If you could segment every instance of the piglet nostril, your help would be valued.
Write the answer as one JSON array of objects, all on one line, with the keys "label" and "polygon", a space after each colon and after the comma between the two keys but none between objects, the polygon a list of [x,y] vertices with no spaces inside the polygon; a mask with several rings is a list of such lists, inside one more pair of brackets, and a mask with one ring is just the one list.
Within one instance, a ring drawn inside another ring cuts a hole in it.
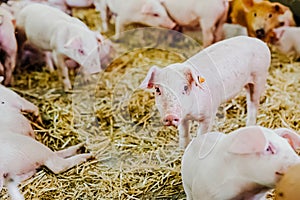
[{"label": "piglet nostril", "polygon": [[179,119],[177,116],[173,115],[166,115],[164,119],[163,118],[164,124],[164,125],[169,126],[173,125],[176,126],[178,125]]}]

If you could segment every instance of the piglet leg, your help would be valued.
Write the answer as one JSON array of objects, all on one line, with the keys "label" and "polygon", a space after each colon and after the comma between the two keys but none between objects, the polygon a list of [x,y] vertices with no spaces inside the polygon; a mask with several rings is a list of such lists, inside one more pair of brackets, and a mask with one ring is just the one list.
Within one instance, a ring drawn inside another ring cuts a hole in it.
[{"label": "piglet leg", "polygon": [[70,147],[69,148],[58,151],[55,152],[55,154],[62,158],[66,158],[76,155],[78,150],[85,144],[83,143],[81,143]]},{"label": "piglet leg", "polygon": [[12,74],[14,70],[16,61],[16,55],[14,52],[14,54],[7,56],[6,60],[5,61],[5,76],[4,85],[10,85],[12,82],[12,78],[13,80]]},{"label": "piglet leg", "polygon": [[255,125],[256,123],[257,109],[258,111],[260,97],[265,88],[264,86],[265,80],[263,80],[262,78],[255,80],[255,84],[249,84],[245,86],[247,94],[246,96],[247,98],[247,120],[246,124],[247,126],[251,125]]},{"label": "piglet leg", "polygon": [[61,79],[64,85],[64,90],[67,91],[72,89],[72,86],[69,78],[68,69],[65,63],[65,57],[62,55],[60,55],[55,52],[52,53],[55,64],[57,66],[59,78]]},{"label": "piglet leg", "polygon": [[15,180],[12,179],[8,180],[6,184],[8,192],[11,198],[11,200],[24,200],[24,198],[22,194],[20,192],[18,188],[18,184],[20,184]]},{"label": "piglet leg", "polygon": [[181,149],[185,149],[189,143],[191,139],[191,137],[189,131],[189,122],[188,120],[184,120],[179,124],[178,128],[179,132],[179,146]]},{"label": "piglet leg", "polygon": [[63,172],[71,168],[84,162],[88,159],[92,157],[92,153],[80,154],[67,158],[62,158],[55,153],[47,159],[44,165],[50,169],[50,170],[56,174]]},{"label": "piglet leg", "polygon": [[37,106],[36,106],[32,103],[23,98],[20,99],[21,105],[21,111],[29,113],[33,113],[36,117],[39,116],[39,110]]}]

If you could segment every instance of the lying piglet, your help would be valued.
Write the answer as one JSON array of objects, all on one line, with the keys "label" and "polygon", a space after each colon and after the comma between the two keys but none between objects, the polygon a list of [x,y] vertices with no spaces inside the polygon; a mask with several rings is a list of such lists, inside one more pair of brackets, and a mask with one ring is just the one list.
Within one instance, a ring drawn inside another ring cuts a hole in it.
[{"label": "lying piglet", "polygon": [[9,194],[13,200],[17,200],[24,199],[18,190],[17,186],[19,182],[24,180],[32,176],[35,172],[38,167],[44,165],[56,174],[63,172],[75,166],[80,164],[93,156],[89,153],[76,155],[77,151],[82,145],[78,145],[70,147],[64,150],[54,152],[44,145],[40,143],[32,138],[22,135],[14,133],[2,132],[0,134],[1,147],[0,148],[0,184],[1,182],[0,189],[1,191],[3,185],[7,186]]},{"label": "lying piglet", "polygon": [[300,184],[299,179],[300,181],[300,164],[297,164],[289,169],[284,175],[277,185],[276,184],[275,195],[275,200],[298,200],[300,196]]},{"label": "lying piglet", "polygon": [[201,51],[183,63],[178,63],[172,64],[162,69],[156,66],[152,66],[139,88],[154,88],[156,105],[159,111],[164,124],[168,126],[172,125],[178,126],[180,147],[184,147],[190,142],[189,125],[189,120],[195,120],[200,122],[200,133],[205,133],[211,130],[213,120],[220,104],[229,100],[234,97],[245,87],[247,92],[247,125],[254,125],[256,122],[256,117],[260,96],[265,88],[266,80],[270,63],[270,51],[266,44],[257,39],[244,36],[238,36],[216,43]]},{"label": "lying piglet", "polygon": [[72,88],[68,73],[68,68],[65,63],[65,59],[70,59],[75,61],[82,67],[82,71],[85,81],[88,81],[90,74],[98,72],[101,70],[99,54],[99,49],[97,35],[87,27],[84,23],[77,19],[68,15],[57,9],[46,5],[38,4],[30,4],[23,8],[17,16],[17,25],[19,32],[24,32],[29,42],[44,51],[51,51],[55,64],[58,68],[59,75],[64,85],[64,89],[68,90]]},{"label": "lying piglet", "polygon": [[274,43],[275,46],[281,53],[289,55],[293,55],[297,58],[299,58],[300,56],[300,28],[298,27],[281,27],[274,30],[274,31],[276,35],[276,40]]},{"label": "lying piglet", "polygon": [[170,28],[174,28],[175,24],[169,17],[165,9],[161,4],[159,0],[127,0],[125,4],[122,0],[95,0],[94,4],[95,4],[96,9],[100,11],[102,22],[103,31],[106,32],[108,28],[107,24],[109,20],[107,10],[108,9],[116,15],[115,24],[115,30],[117,37],[118,37],[122,30],[123,31],[125,26],[134,23],[138,23],[150,26],[159,27]]},{"label": "lying piglet", "polygon": [[207,200],[242,199],[251,199],[263,190],[274,187],[289,167],[296,164],[300,161],[298,156],[288,141],[292,141],[299,148],[300,137],[291,130],[285,129],[284,135],[281,129],[277,129],[273,130],[258,126],[251,126],[238,129],[228,134],[224,134],[219,132],[213,132],[203,135],[199,135],[193,139],[185,151],[182,160],[182,178],[185,192],[188,200],[195,199]]},{"label": "lying piglet", "polygon": [[4,53],[4,59],[3,64],[1,64],[3,69],[2,69],[4,77],[5,77],[4,84],[4,85],[8,85],[11,84],[12,78],[12,74],[15,68],[16,63],[17,49],[17,43],[15,35],[15,20],[11,13],[4,8],[0,6],[0,52],[3,51]]}]

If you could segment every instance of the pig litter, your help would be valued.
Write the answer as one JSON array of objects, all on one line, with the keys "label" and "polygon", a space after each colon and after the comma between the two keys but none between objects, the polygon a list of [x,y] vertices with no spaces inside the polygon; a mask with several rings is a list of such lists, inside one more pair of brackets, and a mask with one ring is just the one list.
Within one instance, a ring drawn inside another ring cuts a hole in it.
[{"label": "pig litter", "polygon": [[[151,65],[165,66],[175,62],[181,62],[201,49],[187,38],[167,49],[157,47],[163,43],[147,44],[147,38],[152,38],[151,31],[143,35],[144,39],[128,40],[125,46],[116,42],[116,50],[131,47],[131,51],[121,54],[113,60],[107,68],[99,74],[93,75],[91,83],[86,85],[74,79],[75,74],[71,75],[75,84],[74,89],[69,92],[63,92],[61,83],[58,79],[57,74],[48,72],[45,67],[32,67],[16,71],[14,85],[12,89],[38,106],[42,114],[43,124],[37,122],[29,116],[36,133],[36,139],[46,145],[53,150],[59,150],[82,142],[86,143],[84,151],[92,152],[96,157],[59,175],[54,174],[46,168],[42,167],[33,177],[22,183],[19,187],[26,199],[140,199],[185,199],[180,172],[182,151],[178,147],[178,134],[176,128],[163,126],[156,108],[153,93],[137,89]],[[300,63],[290,59],[273,51],[268,84],[262,97],[257,120],[258,124],[269,128],[284,127],[300,130],[300,125],[298,121],[300,117]],[[246,106],[245,91],[232,100],[221,106],[217,115],[215,124],[213,129],[227,133],[245,125],[246,119]],[[98,14],[93,9],[85,10],[75,9],[74,14],[96,30],[101,24]],[[8,199],[7,190],[3,189],[0,195],[0,199]],[[150,48],[136,48],[140,42],[144,42]],[[192,131],[194,137],[197,124],[193,124]],[[138,31],[133,31],[131,35],[135,34],[140,37]],[[272,193],[268,197],[272,199]]]}]

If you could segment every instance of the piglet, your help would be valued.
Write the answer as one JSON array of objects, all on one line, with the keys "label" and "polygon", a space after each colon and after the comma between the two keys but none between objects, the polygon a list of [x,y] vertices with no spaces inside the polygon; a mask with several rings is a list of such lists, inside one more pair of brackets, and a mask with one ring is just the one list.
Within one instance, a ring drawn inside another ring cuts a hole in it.
[{"label": "piglet", "polygon": [[15,35],[15,20],[11,13],[7,10],[1,6],[0,9],[0,52],[3,51],[4,55],[4,63],[1,64],[3,69],[0,71],[3,71],[3,74],[5,78],[4,83],[4,85],[8,85],[11,84],[12,78],[12,74],[15,68],[16,63],[17,49],[17,43]]},{"label": "piglet", "polygon": [[229,5],[227,0],[212,0],[208,1],[204,0],[188,0],[184,1],[184,3],[180,0],[161,0],[167,11],[171,17],[177,24],[181,26],[194,27],[200,25],[202,31],[203,45],[205,48],[215,42],[222,40],[224,36],[223,29],[223,24],[226,22],[228,13]]},{"label": "piglet", "polygon": [[298,155],[289,143],[291,140],[299,149],[300,137],[293,130],[285,129],[284,134],[280,128],[274,130],[258,126],[249,126],[234,131],[228,134],[224,134],[219,132],[213,132],[203,135],[199,135],[193,139],[185,151],[182,160],[182,178],[185,192],[188,200],[194,199],[209,200],[216,200],[233,199],[237,200],[244,199],[252,199],[263,190],[274,187],[288,168],[300,162]]},{"label": "piglet", "polygon": [[64,86],[64,90],[68,90],[72,88],[68,73],[68,68],[65,63],[65,59],[72,59],[82,67],[81,73],[82,72],[85,81],[89,81],[89,75],[101,71],[101,65],[99,55],[99,48],[97,35],[87,27],[84,23],[77,19],[68,15],[57,9],[46,5],[34,3],[26,6],[18,13],[17,20],[17,25],[19,32],[24,32],[29,42],[44,51],[51,51],[53,56],[55,65],[58,67],[58,72]]},{"label": "piglet", "polygon": [[108,9],[116,15],[115,24],[115,30],[117,38],[123,30],[126,25],[134,23],[138,23],[150,26],[168,28],[172,29],[175,25],[175,24],[169,17],[166,11],[162,5],[159,0],[127,0],[125,4],[122,0],[95,0],[94,4],[95,4],[96,9],[100,11],[102,22],[103,23],[102,27],[104,32],[108,31],[108,26],[107,24],[109,20],[107,10]]},{"label": "piglet", "polygon": [[256,117],[260,96],[265,88],[270,62],[270,51],[267,45],[258,39],[245,36],[238,36],[218,42],[206,48],[184,62],[172,64],[164,68],[153,66],[148,72],[145,78],[141,83],[140,88],[145,89],[155,89],[155,97],[156,105],[159,111],[164,124],[168,126],[178,126],[179,132],[179,141],[180,147],[186,147],[190,140],[189,127],[189,120],[195,120],[200,122],[200,133],[205,133],[211,130],[213,120],[220,104],[229,100],[234,97],[244,88],[247,90],[247,125],[254,125],[256,122]]},{"label": "piglet", "polygon": [[276,34],[276,38],[274,42],[273,43],[275,46],[281,53],[289,55],[293,55],[297,58],[299,58],[300,56],[300,28],[298,27],[290,27],[286,26],[284,27],[280,27],[276,29],[274,29],[274,33]]},{"label": "piglet", "polygon": [[37,168],[43,165],[50,169],[50,170],[56,174],[61,173],[75,166],[80,164],[93,156],[89,153],[81,154],[76,155],[77,151],[83,144],[76,145],[60,151],[54,152],[47,147],[41,143],[37,141],[32,138],[19,134],[6,132],[1,132],[0,135],[1,146],[0,149],[0,191],[4,185],[6,186],[10,195],[13,200],[19,200],[24,198],[17,188],[19,182],[24,180],[32,176],[35,172]]},{"label": "piglet", "polygon": [[254,0],[236,0],[232,1],[230,17],[231,21],[235,24],[239,24],[246,27],[248,32],[248,35],[252,37],[256,37],[266,42],[270,42],[273,37],[273,29],[282,26],[294,26],[295,24],[291,10],[287,7],[277,2],[273,2],[262,0],[258,1]]},{"label": "piglet", "polygon": [[276,186],[275,191],[275,200],[298,200],[300,196],[300,181],[299,183],[300,177],[300,164],[298,164],[294,166],[288,169],[288,170],[281,179]]}]

